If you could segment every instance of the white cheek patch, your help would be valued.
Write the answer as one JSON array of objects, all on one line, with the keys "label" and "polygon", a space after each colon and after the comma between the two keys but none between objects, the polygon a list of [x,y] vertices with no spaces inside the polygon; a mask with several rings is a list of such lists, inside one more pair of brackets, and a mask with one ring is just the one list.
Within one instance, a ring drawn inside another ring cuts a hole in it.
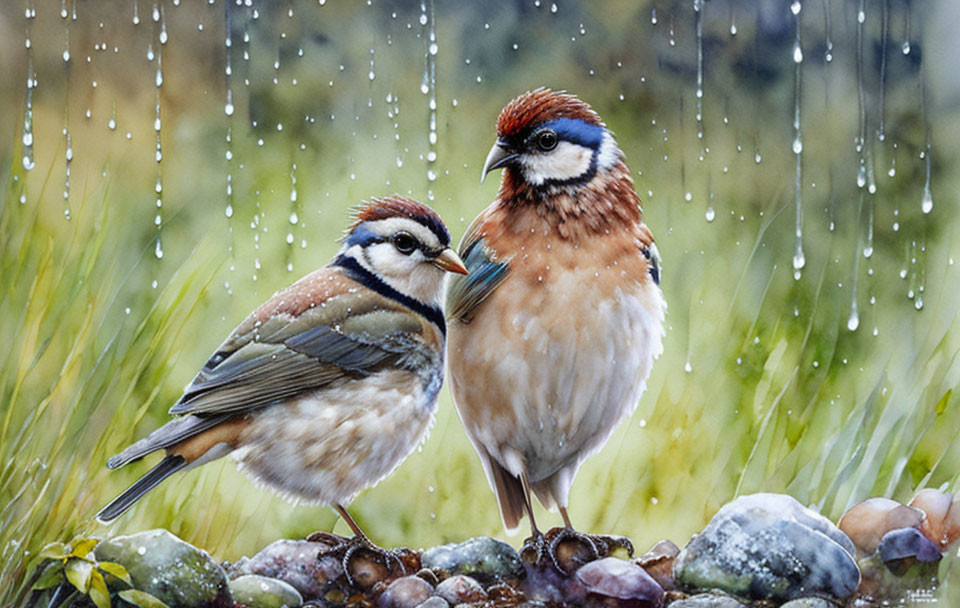
[{"label": "white cheek patch", "polygon": [[591,163],[593,151],[589,148],[562,140],[552,152],[541,154],[526,154],[521,158],[524,174],[527,181],[534,185],[542,185],[546,180],[564,181],[576,178],[588,172]]},{"label": "white cheek patch", "polygon": [[368,222],[365,224],[373,233],[384,237],[388,237],[401,231],[406,231],[416,238],[419,242],[424,244],[429,249],[436,249],[440,247],[440,243],[436,235],[429,229],[418,222],[404,217],[394,217],[386,219]]},{"label": "white cheek patch", "polygon": [[599,151],[597,163],[598,170],[604,170],[612,168],[622,157],[622,153],[616,143],[613,137],[610,133],[605,131],[603,137]]}]

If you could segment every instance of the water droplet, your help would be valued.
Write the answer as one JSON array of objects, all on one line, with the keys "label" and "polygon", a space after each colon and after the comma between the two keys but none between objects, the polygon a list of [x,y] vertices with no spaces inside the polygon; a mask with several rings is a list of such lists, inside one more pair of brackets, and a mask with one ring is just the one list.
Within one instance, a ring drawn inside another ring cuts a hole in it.
[{"label": "water droplet", "polygon": [[852,310],[848,320],[847,325],[848,330],[852,332],[857,330],[860,324],[858,312],[856,310]]},{"label": "water droplet", "polygon": [[707,222],[713,222],[715,218],[715,212],[713,208],[712,207],[708,207],[705,213],[705,217]]}]

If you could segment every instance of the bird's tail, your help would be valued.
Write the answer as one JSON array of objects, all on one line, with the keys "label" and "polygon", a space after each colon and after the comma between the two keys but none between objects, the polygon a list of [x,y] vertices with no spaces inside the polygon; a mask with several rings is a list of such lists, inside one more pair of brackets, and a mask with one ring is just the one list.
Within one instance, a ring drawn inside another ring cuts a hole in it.
[{"label": "bird's tail", "polygon": [[511,535],[515,534],[525,513],[525,494],[521,480],[513,475],[503,467],[484,450],[481,453],[481,459],[490,484],[494,490],[498,500],[500,512],[505,529]]},{"label": "bird's tail", "polygon": [[169,476],[187,466],[187,462],[181,455],[169,454],[146,474],[102,509],[96,516],[101,523],[107,523],[117,518],[130,508],[135,502]]}]

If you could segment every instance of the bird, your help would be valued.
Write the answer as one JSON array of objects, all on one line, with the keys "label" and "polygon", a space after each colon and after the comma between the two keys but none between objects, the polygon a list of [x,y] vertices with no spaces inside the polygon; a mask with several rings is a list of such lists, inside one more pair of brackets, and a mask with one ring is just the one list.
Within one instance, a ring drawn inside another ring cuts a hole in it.
[{"label": "bird", "polygon": [[357,208],[334,261],[273,295],[242,322],[213,353],[168,412],[176,417],[107,461],[112,470],[164,449],[164,459],[98,513],[97,518],[103,523],[116,519],[165,478],[230,454],[252,479],[292,500],[333,506],[354,534],[355,545],[373,545],[345,508],[358,493],[391,473],[423,439],[433,420],[444,371],[445,321],[441,306],[445,273],[466,273],[464,265],[450,245],[450,233],[440,217],[428,206],[410,198],[396,195],[364,202]]},{"label": "bird", "polygon": [[[523,549],[534,548],[535,562],[548,555],[557,567],[556,550],[560,542],[571,539],[587,546],[585,560],[599,558],[620,546],[633,554],[627,538],[577,533],[568,514],[570,488],[582,463],[604,445],[618,425],[635,410],[655,360],[661,354],[666,306],[660,286],[660,258],[622,153],[610,131],[590,105],[574,95],[541,87],[516,97],[503,108],[497,120],[497,138],[484,163],[481,180],[492,170],[503,169],[497,198],[468,226],[458,250],[470,274],[453,277],[448,283],[445,307],[449,328],[447,351],[449,384],[458,414],[481,462],[508,532],[516,531],[524,514],[529,518],[532,532]],[[531,493],[547,508],[558,508],[565,524],[548,544],[534,521]]]}]

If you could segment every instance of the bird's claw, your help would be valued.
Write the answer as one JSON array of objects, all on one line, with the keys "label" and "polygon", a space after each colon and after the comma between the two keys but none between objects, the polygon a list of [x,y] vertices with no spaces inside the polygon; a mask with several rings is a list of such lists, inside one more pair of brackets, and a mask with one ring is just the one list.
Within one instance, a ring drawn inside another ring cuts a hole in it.
[{"label": "bird's claw", "polygon": [[519,552],[521,559],[529,563],[536,565],[540,565],[545,555],[549,554],[549,543],[544,535],[536,530],[531,536],[524,540]]},{"label": "bird's claw", "polygon": [[[560,574],[568,575],[584,564],[610,555],[618,549],[624,549],[631,558],[635,552],[632,543],[628,538],[621,536],[586,534],[567,527],[558,527],[550,530],[544,535],[540,535],[535,558],[527,560],[541,566],[545,556],[551,564]],[[521,555],[536,538],[536,536],[527,540],[521,550]]]},{"label": "bird's claw", "polygon": [[339,559],[347,584],[353,588],[366,589],[383,580],[404,576],[409,572],[418,570],[419,565],[416,553],[406,548],[386,549],[374,544],[366,536],[359,535],[349,538],[326,532],[316,532],[307,537],[308,541],[327,543],[331,548],[321,551],[318,557],[330,556]]}]

